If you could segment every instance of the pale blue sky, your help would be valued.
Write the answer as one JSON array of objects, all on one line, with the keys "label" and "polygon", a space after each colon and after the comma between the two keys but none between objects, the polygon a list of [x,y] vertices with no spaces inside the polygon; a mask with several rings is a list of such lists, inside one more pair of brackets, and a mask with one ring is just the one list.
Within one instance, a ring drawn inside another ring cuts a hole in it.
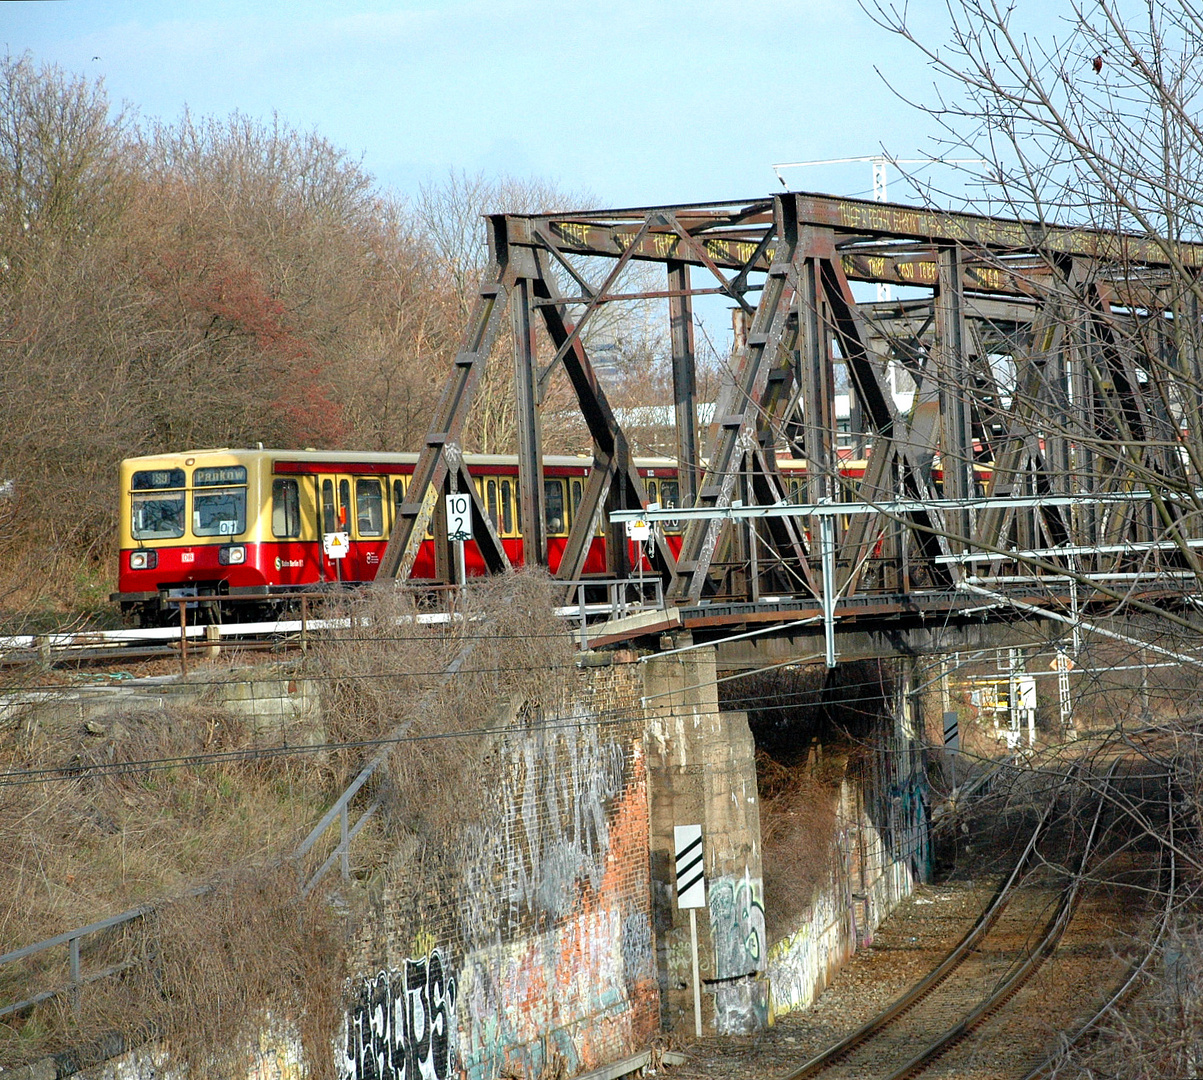
[{"label": "pale blue sky", "polygon": [[[193,0],[55,0],[18,2],[0,4],[0,44],[76,73],[103,77],[114,101],[126,101],[144,116],[175,120],[186,104],[197,114],[270,116],[274,110],[295,127],[315,129],[362,160],[381,183],[408,194],[422,181],[453,169],[540,176],[614,206],[736,198],[767,194],[778,186],[770,167],[774,162],[887,152],[903,158],[932,153],[931,123],[893,97],[874,69],[885,71],[908,93],[927,96],[930,77],[914,50],[873,25],[853,0],[693,0],[688,4],[641,0],[576,5],[548,0],[341,0]],[[851,194],[871,188],[868,164],[791,172],[789,186]],[[910,5],[920,31],[943,38],[947,16],[940,0]]]}]

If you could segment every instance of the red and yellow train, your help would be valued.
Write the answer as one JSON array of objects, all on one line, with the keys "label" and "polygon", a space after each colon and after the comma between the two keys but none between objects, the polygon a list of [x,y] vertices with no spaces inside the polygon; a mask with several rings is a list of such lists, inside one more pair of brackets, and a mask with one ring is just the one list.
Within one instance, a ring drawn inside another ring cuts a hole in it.
[{"label": "red and yellow train", "polygon": [[[277,609],[285,596],[328,583],[360,583],[374,580],[418,455],[258,449],[200,450],[128,459],[121,463],[118,590],[112,597],[126,614],[149,626],[176,616],[178,599],[196,597],[208,618],[236,619]],[[503,455],[466,455],[465,462],[476,490],[513,565],[523,565],[517,458]],[[549,568],[557,571],[592,463],[588,456],[549,456],[544,459],[544,501]],[[675,460],[647,457],[635,461],[651,502],[670,508],[679,505],[679,485]],[[596,531],[583,567],[583,576],[605,576],[607,562],[603,530]],[[806,462],[782,458],[777,462],[792,498],[798,498],[806,473]],[[434,539],[427,534],[411,573],[414,580],[435,578]],[[465,544],[465,569],[469,576],[485,574],[485,563],[474,541]],[[845,480],[858,481],[867,463],[841,451],[840,471]],[[345,557],[334,559],[326,553],[322,539],[333,532],[346,535]],[[666,528],[666,541],[675,555],[680,550],[680,529]]]},{"label": "red and yellow train", "polygon": [[[127,459],[120,467],[121,498],[118,591],[113,596],[125,613],[154,624],[176,611],[172,598],[193,596],[226,614],[271,603],[273,597],[329,582],[367,582],[374,578],[417,459],[417,454],[217,449]],[[466,465],[512,564],[523,563],[523,540],[520,526],[517,458],[498,455],[466,455]],[[588,457],[551,456],[544,459],[544,497],[549,566],[553,572],[558,567],[592,462]],[[651,500],[670,507],[680,502],[676,463],[669,459],[641,459],[636,463]],[[605,541],[600,531],[593,539],[584,568],[585,575],[605,575]],[[418,580],[434,577],[433,540],[426,537],[411,575]],[[324,551],[323,534],[346,533],[349,545],[343,559],[332,559]],[[466,571],[471,576],[486,572],[475,542],[465,544]],[[669,529],[669,544],[679,550],[680,535]]]}]

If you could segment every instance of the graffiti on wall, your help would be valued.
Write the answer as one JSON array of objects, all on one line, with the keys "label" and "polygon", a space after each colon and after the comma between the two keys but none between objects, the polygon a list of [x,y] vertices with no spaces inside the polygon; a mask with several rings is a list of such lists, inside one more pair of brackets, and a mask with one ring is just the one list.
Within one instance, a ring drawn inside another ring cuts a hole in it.
[{"label": "graffiti on wall", "polygon": [[720,877],[710,885],[707,898],[714,963],[715,1023],[718,1034],[740,1034],[761,1030],[767,1022],[768,986],[759,976],[766,962],[767,946],[762,880],[745,872],[742,878]]},{"label": "graffiti on wall", "polygon": [[728,979],[755,973],[762,969],[767,951],[762,880],[745,874],[742,878],[722,877],[710,884],[707,897],[710,919],[710,926],[715,958],[715,978]]},{"label": "graffiti on wall", "polygon": [[421,960],[406,960],[401,970],[382,971],[376,977],[363,980],[348,1015],[341,1073],[348,1080],[451,1080],[455,1027],[456,984],[442,951],[436,948]]},{"label": "graffiti on wall", "polygon": [[475,949],[504,940],[528,917],[541,929],[578,911],[583,886],[597,892],[606,871],[606,858],[610,845],[610,816],[614,801],[628,783],[628,762],[622,743],[600,739],[596,730],[552,731],[513,731],[502,753],[503,766],[498,793],[500,822],[471,828],[461,865],[466,903],[459,920],[467,943]]},{"label": "graffiti on wall", "polygon": [[[575,751],[563,740],[541,768],[552,773],[563,767],[565,776],[534,776],[538,765],[521,754],[513,761],[513,785],[502,800],[508,814],[494,830],[493,852],[496,881],[481,878],[481,887],[502,888],[513,903],[506,926],[506,938],[467,952],[457,973],[460,998],[459,1067],[468,1080],[487,1080],[503,1074],[534,1076],[559,1070],[571,1074],[631,1055],[652,1036],[659,1019],[648,882],[648,811],[644,767],[638,743],[626,752],[620,743],[608,750],[593,731],[578,734]],[[568,768],[564,754],[575,758],[576,766]]]}]

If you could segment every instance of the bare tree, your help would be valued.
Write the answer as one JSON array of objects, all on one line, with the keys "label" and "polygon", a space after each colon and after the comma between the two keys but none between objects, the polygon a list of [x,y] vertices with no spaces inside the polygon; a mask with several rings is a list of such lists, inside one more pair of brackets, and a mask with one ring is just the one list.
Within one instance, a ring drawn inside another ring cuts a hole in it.
[{"label": "bare tree", "polygon": [[[981,378],[953,390],[967,398],[987,429],[993,412],[1022,410],[1041,446],[1064,443],[1070,469],[1106,477],[1113,486],[1148,493],[1150,548],[1171,546],[1178,572],[1193,575],[1196,596],[1203,569],[1191,540],[1203,515],[1203,284],[1192,245],[1203,241],[1203,10],[1191,0],[1065,2],[1057,36],[1035,33],[1020,6],[988,0],[949,0],[949,39],[938,42],[919,37],[904,6],[866,0],[869,16],[916,46],[937,79],[932,101],[916,103],[939,123],[947,156],[985,158],[986,170],[969,179],[976,209],[1030,221],[1033,235],[1044,226],[1084,226],[1112,239],[1103,261],[1048,256],[1033,274],[1038,312],[1026,325],[996,333]],[[1194,1072],[1199,1064],[1198,973],[1202,955],[1193,930],[1170,932],[1161,975],[1136,1008],[1105,1023],[1110,1037],[1082,1052],[1057,1075],[1150,1076]],[[1142,616],[1128,627],[1136,668],[1147,662],[1137,643],[1148,641],[1197,655],[1199,631],[1189,606],[1156,608],[1114,586],[1112,614]],[[1155,753],[1179,775],[1184,806],[1197,816],[1199,783],[1195,709],[1162,709],[1155,719],[1177,749]],[[1059,335],[1072,351],[1082,394],[1074,399],[1043,382],[1041,340]],[[993,484],[1009,482],[1002,461],[1018,472],[1020,457],[1003,449],[993,453]],[[1199,853],[1188,845],[1182,896],[1197,888]],[[947,206],[957,195],[916,184],[920,198]],[[1156,254],[1151,260],[1128,257],[1137,242]]]}]

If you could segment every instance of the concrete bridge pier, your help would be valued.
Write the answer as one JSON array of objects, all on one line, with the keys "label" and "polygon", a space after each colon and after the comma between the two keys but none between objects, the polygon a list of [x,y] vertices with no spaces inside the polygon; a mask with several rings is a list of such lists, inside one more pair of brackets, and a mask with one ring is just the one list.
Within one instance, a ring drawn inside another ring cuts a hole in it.
[{"label": "concrete bridge pier", "polygon": [[[921,717],[914,693],[913,661],[895,660],[881,684],[880,719],[848,743],[846,737],[820,749],[829,774],[832,762],[847,758],[841,779],[813,778],[813,821],[828,823],[797,834],[794,842],[811,848],[810,863],[825,866],[821,878],[810,881],[777,878],[777,894],[766,899],[765,882],[777,864],[763,850],[754,740],[746,713],[720,709],[715,652],[709,647],[647,659],[644,664],[644,714],[648,769],[652,903],[662,1027],[688,1035],[694,1031],[689,912],[678,909],[674,865],[674,825],[702,825],[708,905],[698,913],[703,1032],[733,1035],[761,1030],[777,1016],[812,1002],[833,973],[858,947],[871,943],[877,924],[931,871]],[[864,714],[866,689],[857,682],[850,709]],[[833,709],[840,710],[838,679],[829,693]],[[770,910],[766,926],[766,902],[779,906],[785,898],[790,910]]]},{"label": "concrete bridge pier", "polygon": [[758,1031],[767,1024],[769,987],[765,974],[767,943],[764,912],[759,805],[754,744],[746,713],[721,711],[718,702],[714,649],[709,647],[648,660],[644,680],[650,802],[650,845],[662,1023],[667,1030],[691,1032],[694,1026],[689,912],[678,909],[674,873],[674,825],[701,824],[703,833],[707,907],[697,913],[704,1032],[730,1034]]}]

